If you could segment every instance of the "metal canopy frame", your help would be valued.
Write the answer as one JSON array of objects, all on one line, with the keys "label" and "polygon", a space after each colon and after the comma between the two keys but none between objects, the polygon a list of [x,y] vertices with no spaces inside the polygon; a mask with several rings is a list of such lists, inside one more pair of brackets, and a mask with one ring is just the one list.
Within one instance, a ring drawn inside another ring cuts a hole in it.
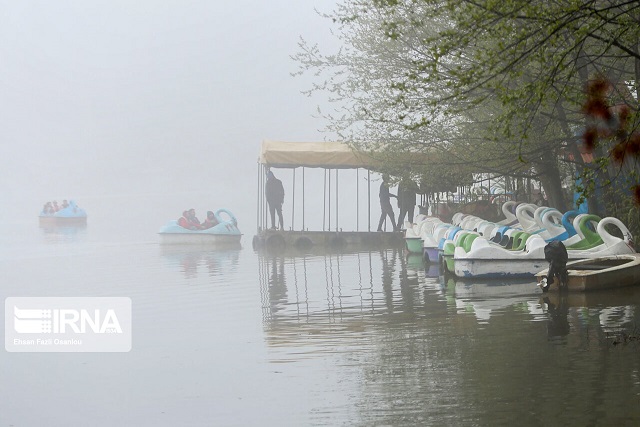
[{"label": "metal canopy frame", "polygon": [[[354,151],[345,142],[286,142],[265,140],[262,144],[260,156],[258,163],[258,188],[257,225],[258,231],[268,228],[268,208],[263,189],[266,181],[266,173],[270,168],[284,169],[288,168],[292,169],[292,212],[291,223],[293,228],[295,217],[295,200],[296,168],[302,168],[302,230],[306,232],[305,211],[305,168],[324,168],[323,189],[323,210],[322,231],[341,231],[339,223],[339,169],[355,169],[357,178],[356,191],[356,231],[360,231],[359,216],[360,209],[359,184],[359,169],[367,169],[367,210],[368,214],[367,231],[371,231],[371,203],[370,188],[371,182],[370,169],[380,166],[381,162],[366,154]],[[335,169],[335,196],[333,197],[335,213],[333,227],[331,207],[332,199],[332,188],[331,175]]]}]

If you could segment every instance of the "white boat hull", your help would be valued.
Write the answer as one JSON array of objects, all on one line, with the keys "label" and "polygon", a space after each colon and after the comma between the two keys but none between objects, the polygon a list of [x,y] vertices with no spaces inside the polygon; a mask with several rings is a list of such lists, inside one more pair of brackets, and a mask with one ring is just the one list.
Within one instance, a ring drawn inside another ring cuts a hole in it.
[{"label": "white boat hull", "polygon": [[[237,226],[237,221],[232,213],[225,209],[218,209],[213,213],[218,225],[208,228],[191,230],[180,226],[176,220],[171,221],[159,230],[160,242],[163,244],[198,245],[229,246],[238,246],[242,235]],[[221,217],[221,213],[227,214],[228,219]]]},{"label": "white boat hull", "polygon": [[462,278],[515,278],[532,277],[542,269],[548,267],[548,262],[542,259],[459,259],[455,258],[455,276]]},{"label": "white boat hull", "polygon": [[204,245],[228,246],[239,245],[240,243],[241,235],[232,235],[197,233],[159,233],[161,244],[181,244]]}]

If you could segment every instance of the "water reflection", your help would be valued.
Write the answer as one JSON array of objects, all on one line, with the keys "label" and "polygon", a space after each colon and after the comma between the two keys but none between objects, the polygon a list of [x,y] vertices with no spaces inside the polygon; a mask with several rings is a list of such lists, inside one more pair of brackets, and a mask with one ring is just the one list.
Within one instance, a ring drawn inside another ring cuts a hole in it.
[{"label": "water reflection", "polygon": [[382,262],[381,275],[382,288],[385,296],[385,303],[389,311],[393,312],[394,309],[393,304],[393,274],[395,271],[395,262],[397,258],[397,251],[392,251],[391,258],[386,251],[380,251],[380,257]]},{"label": "water reflection", "polygon": [[406,273],[410,276],[422,276],[430,278],[438,278],[440,274],[439,263],[425,263],[424,259],[422,254],[410,253],[400,250],[396,250],[396,254],[398,255],[398,259],[401,263],[402,270],[406,270]]},{"label": "water reflection", "polygon": [[489,281],[472,281],[440,276],[436,266],[425,264],[420,256],[408,256],[399,248],[363,252],[318,252],[306,254],[258,254],[258,263],[264,325],[273,344],[296,337],[344,334],[365,334],[368,328],[384,325],[408,325],[411,329],[424,318],[433,317],[461,316],[461,326],[488,325],[494,318],[515,317],[521,322],[540,322],[547,325],[547,336],[551,339],[562,338],[573,332],[581,332],[581,324],[595,325],[603,334],[632,326],[632,319],[636,318],[635,303],[640,304],[640,293],[634,288],[625,291],[600,294],[543,295],[533,280]]},{"label": "water reflection", "polygon": [[437,297],[440,290],[437,280],[426,276],[427,271],[421,257],[407,257],[401,248],[384,250],[346,253],[334,252],[289,255],[273,254],[258,254],[259,276],[264,324],[272,344],[287,342],[293,337],[345,334],[364,334],[368,327],[376,327],[379,322],[392,324],[410,322],[428,312],[441,312],[447,309],[442,298]]},{"label": "water reflection", "polygon": [[284,272],[284,260],[282,259],[272,258],[270,262],[270,268],[268,280],[268,289],[270,305],[272,310],[276,311],[287,302],[287,293],[286,278]]},{"label": "water reflection", "polygon": [[550,298],[547,296],[542,297],[543,304],[541,305],[548,315],[547,330],[548,339],[558,341],[563,343],[566,342],[563,338],[569,335],[570,331],[568,298],[564,295],[560,295],[555,301],[551,302]]},{"label": "water reflection", "polygon": [[[279,364],[279,372],[302,367],[306,384],[324,384],[317,377],[309,376],[309,367],[321,363],[319,376],[328,382],[326,394],[351,397],[342,406],[314,407],[314,413],[330,413],[333,421],[341,419],[344,411],[356,411],[357,425],[509,425],[543,407],[555,417],[569,406],[577,422],[587,424],[602,396],[612,396],[610,401],[629,403],[628,393],[618,386],[621,381],[630,384],[627,372],[638,367],[636,354],[616,356],[614,365],[608,352],[613,347],[606,331],[632,326],[637,319],[638,290],[623,294],[543,296],[533,281],[507,282],[466,282],[440,276],[416,258],[407,256],[399,249],[346,253],[317,253],[302,255],[258,255],[258,266],[264,335],[269,351],[269,362]],[[593,399],[587,405],[583,399],[564,398],[588,389]],[[522,404],[522,392],[533,398]],[[533,371],[541,381],[531,381]],[[539,420],[523,423],[537,425]]]},{"label": "water reflection", "polygon": [[631,287],[603,292],[571,293],[565,294],[554,293],[544,294],[538,299],[541,306],[549,316],[549,338],[569,335],[572,327],[577,331],[586,330],[597,324],[598,333],[604,338],[613,339],[625,331],[633,331],[636,327],[638,308],[640,304],[640,287]]},{"label": "water reflection", "polygon": [[81,241],[85,239],[86,235],[87,225],[86,223],[71,224],[44,224],[42,222],[39,226],[46,243],[64,243]]},{"label": "water reflection", "polygon": [[446,277],[445,289],[453,290],[455,305],[458,314],[464,315],[473,314],[479,324],[487,324],[492,317],[504,316],[508,310],[528,315],[530,321],[537,322],[542,321],[546,323],[548,339],[557,343],[568,343],[567,336],[573,332],[577,335],[588,334],[594,326],[601,337],[610,337],[633,328],[637,307],[640,303],[640,289],[636,287],[603,292],[573,293],[564,294],[554,293],[542,294],[534,282],[529,280],[493,281],[472,281]]},{"label": "water reflection", "polygon": [[535,295],[541,293],[535,284],[530,280],[493,281],[489,280],[484,281],[480,280],[463,280],[448,278],[449,286],[454,286],[455,302],[458,312],[463,313],[473,312],[479,322],[488,322],[493,313],[512,307],[530,313],[533,319],[539,319],[543,313]]},{"label": "water reflection", "polygon": [[226,249],[217,250],[207,246],[181,245],[161,245],[160,250],[167,266],[180,272],[187,279],[194,279],[204,272],[210,277],[219,276],[230,274],[236,271],[240,254],[240,249]]}]

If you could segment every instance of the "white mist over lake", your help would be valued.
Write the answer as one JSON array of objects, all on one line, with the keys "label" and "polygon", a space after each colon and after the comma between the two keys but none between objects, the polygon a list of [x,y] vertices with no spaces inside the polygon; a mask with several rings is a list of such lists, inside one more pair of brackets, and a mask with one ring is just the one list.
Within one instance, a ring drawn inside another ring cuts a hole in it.
[{"label": "white mist over lake", "polygon": [[335,5],[333,1],[296,2],[288,0],[269,2],[152,1],[78,2],[3,2],[0,14],[0,122],[2,133],[0,164],[0,190],[3,195],[0,219],[14,221],[33,220],[46,200],[73,198],[89,212],[89,225],[105,220],[156,229],[169,219],[179,216],[183,209],[195,208],[202,217],[207,209],[225,207],[235,212],[241,222],[254,230],[257,183],[257,160],[262,139],[316,141],[332,138],[318,131],[325,123],[314,116],[323,100],[305,97],[300,91],[309,88],[310,79],[290,76],[298,67],[289,57],[296,52],[299,36],[333,47],[329,21],[320,17],[315,9],[328,13]]}]

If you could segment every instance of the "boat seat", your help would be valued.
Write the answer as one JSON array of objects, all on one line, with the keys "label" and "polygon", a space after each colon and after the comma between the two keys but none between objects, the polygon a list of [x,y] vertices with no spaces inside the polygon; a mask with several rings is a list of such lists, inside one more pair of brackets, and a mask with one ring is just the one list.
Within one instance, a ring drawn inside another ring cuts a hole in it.
[{"label": "boat seat", "polygon": [[513,239],[513,244],[511,250],[516,251],[524,250],[526,246],[526,242],[527,240],[532,234],[522,231],[523,232],[518,232],[514,234]]},{"label": "boat seat", "polygon": [[501,226],[503,227],[498,228],[492,240],[494,242],[500,244],[505,235],[505,232],[511,227],[505,226]]},{"label": "boat seat", "polygon": [[512,249],[513,245],[513,236],[511,236],[505,235],[501,241],[500,244],[502,246],[506,249]]},{"label": "boat seat", "polygon": [[480,236],[477,234],[469,233],[464,236],[461,239],[458,246],[462,247],[467,253],[471,251],[471,246],[474,240]]},{"label": "boat seat", "polygon": [[583,232],[584,238],[576,243],[571,245],[567,246],[567,250],[583,250],[590,249],[596,246],[600,245],[604,243],[600,235],[596,232],[590,229],[589,224],[592,221],[598,222],[602,219],[595,215],[584,215],[579,222],[579,229]]}]

